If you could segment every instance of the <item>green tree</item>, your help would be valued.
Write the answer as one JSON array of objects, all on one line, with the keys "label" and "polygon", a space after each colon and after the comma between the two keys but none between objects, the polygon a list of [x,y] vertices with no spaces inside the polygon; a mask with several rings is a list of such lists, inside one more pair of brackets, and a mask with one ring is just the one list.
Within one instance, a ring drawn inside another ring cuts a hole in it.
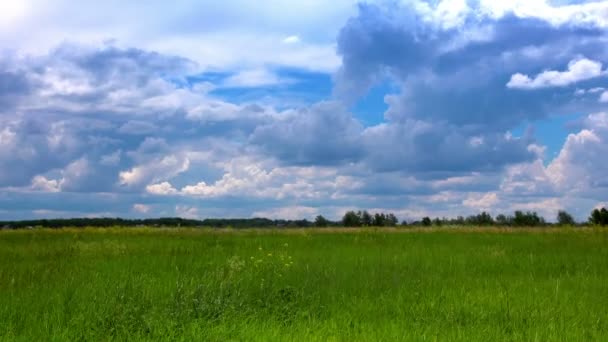
[{"label": "green tree", "polygon": [[569,213],[564,210],[559,210],[557,216],[557,220],[558,224],[563,225],[573,225],[575,224],[575,220],[574,219]]},{"label": "green tree", "polygon": [[342,222],[345,227],[357,227],[361,226],[361,220],[360,215],[359,215],[353,211],[349,211],[345,213],[343,217]]},{"label": "green tree", "polygon": [[600,209],[595,209],[593,210],[589,219],[589,222],[592,224],[604,226],[604,225],[608,225],[608,209],[607,211],[605,207]]},{"label": "green tree", "polygon": [[375,213],[372,220],[372,225],[377,227],[381,227],[386,225],[386,215],[383,213]]},{"label": "green tree", "polygon": [[390,213],[389,213],[386,218],[386,225],[389,226],[394,227],[398,225],[398,219],[394,214]]},{"label": "green tree", "polygon": [[362,225],[365,226],[371,226],[372,224],[372,217],[365,209],[360,215],[360,220]]},{"label": "green tree", "polygon": [[431,226],[432,223],[430,218],[428,217],[423,217],[421,222],[423,226]]},{"label": "green tree", "polygon": [[317,227],[327,227],[329,223],[329,221],[321,215],[319,215],[315,218],[314,225]]},{"label": "green tree", "polygon": [[496,221],[495,219],[496,224],[503,226],[504,226],[509,224],[509,220],[504,214],[500,214],[496,216]]}]

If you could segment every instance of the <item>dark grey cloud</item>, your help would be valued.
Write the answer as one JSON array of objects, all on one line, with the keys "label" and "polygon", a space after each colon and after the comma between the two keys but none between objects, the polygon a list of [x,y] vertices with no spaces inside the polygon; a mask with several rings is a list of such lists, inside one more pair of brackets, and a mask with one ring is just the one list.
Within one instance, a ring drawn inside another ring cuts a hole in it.
[{"label": "dark grey cloud", "polygon": [[342,104],[334,102],[327,102],[317,104],[309,108],[286,114],[271,123],[257,127],[251,137],[251,143],[260,147],[262,151],[276,157],[282,161],[294,165],[337,165],[359,160],[362,156],[362,147],[360,136],[363,129],[362,125],[352,117]]},{"label": "dark grey cloud", "polygon": [[[446,29],[427,19],[409,4],[386,6],[367,4],[360,6],[358,16],[349,20],[341,32],[338,41],[338,52],[343,56],[343,66],[338,74],[336,90],[341,97],[351,98],[364,94],[373,83],[389,78],[401,85],[401,93],[390,98],[387,120],[400,121],[410,118],[443,122],[461,126],[477,127],[479,131],[503,131],[514,127],[523,122],[562,112],[573,99],[572,94],[576,86],[530,91],[518,91],[504,87],[514,73],[537,73],[547,69],[562,70],[572,60],[581,56],[604,63],[608,62],[607,30],[587,23],[553,24],[541,19],[517,17],[511,14],[496,19],[480,16],[474,6],[464,25]],[[588,100],[585,106],[598,109],[597,100]]]}]

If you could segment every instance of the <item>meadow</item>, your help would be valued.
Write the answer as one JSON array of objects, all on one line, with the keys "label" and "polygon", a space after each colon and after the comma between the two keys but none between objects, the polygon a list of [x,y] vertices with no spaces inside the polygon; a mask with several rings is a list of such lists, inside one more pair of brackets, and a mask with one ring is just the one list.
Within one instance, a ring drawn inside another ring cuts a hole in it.
[{"label": "meadow", "polygon": [[422,340],[608,340],[608,231],[600,229],[474,229],[345,229],[239,230],[112,228],[102,229],[21,230],[0,232],[0,340],[42,341],[53,340],[258,340],[335,341]]}]

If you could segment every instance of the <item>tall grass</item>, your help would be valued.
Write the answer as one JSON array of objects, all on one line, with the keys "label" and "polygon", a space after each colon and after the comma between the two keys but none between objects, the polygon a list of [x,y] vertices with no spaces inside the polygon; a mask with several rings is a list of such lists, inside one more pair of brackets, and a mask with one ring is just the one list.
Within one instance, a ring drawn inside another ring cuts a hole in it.
[{"label": "tall grass", "polygon": [[414,231],[385,230],[317,231],[310,230],[274,231],[238,231],[123,229],[100,229],[96,230],[44,230],[0,232],[0,337],[5,340],[96,340],[100,339],[201,340],[427,340],[608,340],[608,232],[601,230],[504,230],[490,229]]}]

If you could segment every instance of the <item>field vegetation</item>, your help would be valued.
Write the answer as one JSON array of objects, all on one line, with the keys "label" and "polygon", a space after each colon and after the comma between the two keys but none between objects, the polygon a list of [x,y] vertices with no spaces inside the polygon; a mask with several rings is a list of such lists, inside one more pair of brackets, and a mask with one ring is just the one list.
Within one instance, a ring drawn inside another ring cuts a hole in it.
[{"label": "field vegetation", "polygon": [[28,341],[55,340],[296,340],[300,341],[441,340],[608,340],[608,232],[603,228],[432,228],[339,228],[215,230],[205,229],[117,228],[8,230],[0,233],[0,339]]}]

